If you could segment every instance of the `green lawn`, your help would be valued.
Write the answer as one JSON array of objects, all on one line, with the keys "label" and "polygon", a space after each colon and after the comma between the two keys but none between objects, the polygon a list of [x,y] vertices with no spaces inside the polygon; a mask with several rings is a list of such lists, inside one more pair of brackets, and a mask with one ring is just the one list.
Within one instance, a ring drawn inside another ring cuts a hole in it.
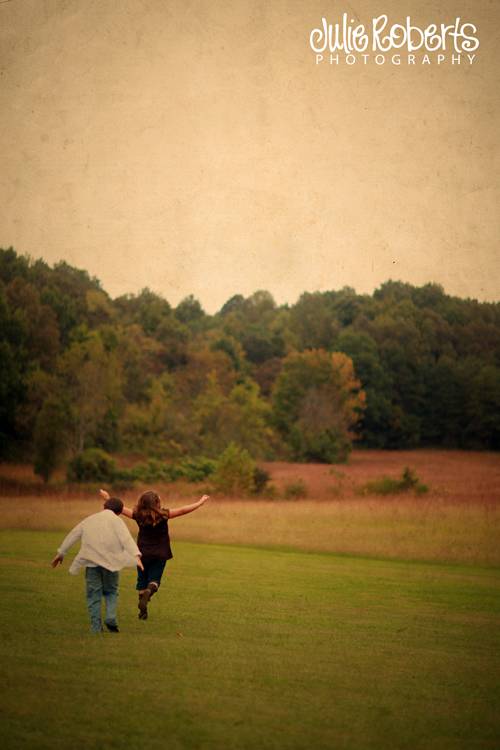
[{"label": "green lawn", "polygon": [[121,633],[92,636],[87,630],[83,576],[68,576],[68,560],[62,569],[53,570],[47,565],[63,535],[45,532],[4,531],[0,533],[1,580],[0,637],[1,672],[1,750],[29,748],[72,750],[209,748],[215,750],[303,748],[309,750],[417,749],[496,748],[500,747],[500,571],[496,569],[387,561],[230,546],[175,543],[174,558],[160,593],[153,599],[148,622],[138,621],[133,571],[122,573],[119,613]]}]

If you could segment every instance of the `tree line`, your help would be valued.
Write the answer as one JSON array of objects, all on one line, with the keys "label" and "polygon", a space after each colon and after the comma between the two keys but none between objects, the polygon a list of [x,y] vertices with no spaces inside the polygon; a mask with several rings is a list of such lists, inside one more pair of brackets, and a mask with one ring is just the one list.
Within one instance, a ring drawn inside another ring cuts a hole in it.
[{"label": "tree line", "polygon": [[436,446],[498,450],[500,446],[500,304],[450,297],[435,283],[419,287],[389,280],[371,295],[358,295],[352,288],[303,294],[295,304],[277,305],[269,291],[258,291],[248,297],[234,295],[212,316],[190,295],[175,307],[149,289],[111,299],[96,278],[61,261],[52,267],[42,260],[33,260],[10,249],[0,249],[0,455],[4,458],[24,458],[50,468],[89,447],[100,447],[109,452],[126,452],[171,459],[195,455],[215,457],[233,442],[257,458],[335,462],[346,458],[355,439],[362,446],[391,449]]}]

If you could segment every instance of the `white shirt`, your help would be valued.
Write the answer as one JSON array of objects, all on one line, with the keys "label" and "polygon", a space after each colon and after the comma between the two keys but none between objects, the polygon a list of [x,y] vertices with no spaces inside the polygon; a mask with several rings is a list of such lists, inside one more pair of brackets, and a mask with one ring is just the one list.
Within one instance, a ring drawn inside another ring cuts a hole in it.
[{"label": "white shirt", "polygon": [[125,567],[135,567],[137,563],[137,556],[141,554],[125,524],[113,511],[106,509],[86,518],[71,530],[58,549],[58,553],[63,556],[75,542],[81,539],[81,547],[69,570],[70,574],[77,574],[82,567],[90,567],[101,566],[111,571],[118,571]]}]

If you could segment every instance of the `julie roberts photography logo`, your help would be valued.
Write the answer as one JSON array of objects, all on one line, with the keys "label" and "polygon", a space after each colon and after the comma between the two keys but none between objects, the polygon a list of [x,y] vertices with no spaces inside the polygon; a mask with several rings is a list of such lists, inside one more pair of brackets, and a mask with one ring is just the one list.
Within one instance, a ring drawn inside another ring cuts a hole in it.
[{"label": "julie roberts photography logo", "polygon": [[392,23],[385,14],[372,18],[368,25],[359,22],[344,13],[341,20],[331,23],[324,16],[320,26],[311,30],[309,40],[311,49],[315,54],[315,65],[386,65],[436,65],[471,66],[475,62],[480,42],[477,33],[477,26],[458,17],[450,23],[432,23],[424,27],[417,25],[408,15],[402,23]]}]

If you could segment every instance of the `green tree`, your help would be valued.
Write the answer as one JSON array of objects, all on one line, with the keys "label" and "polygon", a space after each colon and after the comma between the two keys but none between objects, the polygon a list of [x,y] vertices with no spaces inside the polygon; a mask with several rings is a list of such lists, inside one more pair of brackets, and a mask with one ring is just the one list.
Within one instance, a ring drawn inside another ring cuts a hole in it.
[{"label": "green tree", "polygon": [[146,334],[154,337],[161,323],[172,316],[172,310],[170,304],[164,299],[147,288],[145,288],[137,295],[125,295],[116,299],[115,304],[121,314],[124,323],[136,323],[140,324]]},{"label": "green tree", "polygon": [[251,363],[259,364],[275,356],[280,357],[284,355],[286,346],[280,326],[276,325],[279,315],[275,301],[268,291],[259,290],[245,300],[241,295],[237,295],[228,301],[219,314],[226,337],[231,337],[239,341],[245,352],[247,358]]},{"label": "green tree", "polygon": [[28,365],[28,357],[25,342],[25,332],[19,320],[11,311],[6,296],[3,284],[0,280],[0,436],[0,457],[10,454],[18,439],[17,424],[17,415],[24,402],[26,395],[26,381]]},{"label": "green tree", "polygon": [[179,321],[172,315],[162,319],[155,332],[154,336],[162,345],[162,361],[168,368],[173,369],[185,364],[188,359],[188,347],[190,335],[189,328]]},{"label": "green tree", "polygon": [[41,476],[44,482],[48,482],[55,470],[66,455],[70,425],[70,419],[67,404],[55,396],[49,396],[45,401],[36,421],[34,436],[34,445],[35,451],[34,470],[37,475]]},{"label": "green tree", "polygon": [[432,359],[418,326],[419,314],[409,297],[405,296],[408,285],[393,285],[387,285],[387,299],[391,306],[378,314],[370,327],[370,334],[377,344],[380,361],[391,385],[387,394],[391,404],[391,417],[385,433],[386,437],[386,446],[391,448],[404,447],[410,448],[418,445],[421,439],[421,425],[425,409],[425,388],[424,373],[426,364]]},{"label": "green tree", "polygon": [[152,380],[147,392],[147,399],[140,403],[131,403],[126,406],[121,423],[121,440],[124,448],[135,453],[141,453],[159,458],[176,457],[184,453],[188,442],[184,433],[181,414],[173,405],[173,379],[170,373],[166,372],[159,377]]},{"label": "green tree", "polygon": [[73,434],[72,447],[77,452],[82,452],[84,448],[92,444],[98,427],[109,410],[120,406],[122,397],[122,375],[119,359],[116,352],[107,352],[99,335],[93,334],[90,338],[82,342],[74,342],[62,357],[59,368],[60,384],[71,407],[71,413],[73,425]]},{"label": "green tree", "polygon": [[175,309],[174,313],[177,320],[189,327],[193,331],[198,331],[202,329],[206,321],[207,317],[200,303],[193,295],[189,295],[182,300]]},{"label": "green tree", "polygon": [[468,383],[468,377],[464,372],[462,365],[453,357],[443,355],[437,362],[428,364],[423,372],[426,389],[425,402],[425,409],[422,417],[421,428],[422,442],[428,445],[436,446],[442,445],[448,448],[455,447],[465,447],[467,421],[465,408],[470,398],[470,387]]},{"label": "green tree", "polygon": [[466,423],[465,432],[465,438],[468,447],[480,448],[485,447],[497,451],[500,447],[500,368],[488,364],[479,366],[470,378],[468,384],[468,399],[465,406]]},{"label": "green tree", "polygon": [[290,316],[290,325],[297,338],[299,350],[308,349],[331,349],[336,335],[340,329],[334,313],[331,298],[321,292],[307,293],[302,294],[297,303],[293,306]]},{"label": "green tree", "polygon": [[254,491],[255,487],[255,475],[256,465],[247,450],[243,449],[235,444],[230,443],[217,461],[215,470],[212,476],[212,479],[215,489],[226,494],[248,494]]},{"label": "green tree", "polygon": [[16,318],[23,333],[24,346],[31,365],[38,364],[45,369],[54,369],[57,356],[60,348],[59,331],[56,316],[51,307],[41,303],[38,291],[31,283],[21,278],[16,278],[5,288],[11,312]]},{"label": "green tree", "polygon": [[352,360],[343,353],[329,353],[321,349],[290,354],[285,360],[273,392],[273,409],[276,426],[291,449],[293,457],[298,460],[312,460],[330,462],[346,460],[354,438],[354,428],[361,416],[365,403],[365,394],[360,388],[360,383],[355,376]]},{"label": "green tree", "polygon": [[343,352],[352,359],[357,377],[361,382],[366,395],[366,408],[356,428],[364,444],[375,447],[385,448],[393,414],[390,397],[392,389],[392,383],[390,375],[384,368],[381,361],[376,343],[368,333],[358,331],[350,327],[343,330],[337,339],[335,345],[337,350]]},{"label": "green tree", "polygon": [[249,369],[244,350],[239,341],[232,336],[224,335],[215,339],[211,345],[211,350],[224,352],[230,359],[234,370],[239,373],[246,373]]},{"label": "green tree", "polygon": [[57,394],[58,390],[58,382],[55,375],[48,373],[39,367],[35,367],[29,370],[25,377],[23,397],[22,401],[17,407],[15,417],[16,431],[21,443],[28,447],[34,435],[36,422],[45,401],[51,396]]},{"label": "green tree", "polygon": [[214,456],[220,453],[228,443],[233,443],[248,450],[254,457],[262,457],[269,453],[274,441],[273,431],[270,425],[270,406],[260,397],[258,385],[249,379],[235,385],[227,397],[218,385],[216,378],[212,376],[206,389],[196,400],[193,405],[193,423],[197,425],[197,431],[200,437],[200,449],[205,455]]},{"label": "green tree", "polygon": [[158,341],[146,335],[139,324],[131,324],[118,330],[118,355],[120,359],[123,373],[123,396],[127,403],[146,403],[149,399],[149,390],[153,379],[161,374],[164,369],[163,357],[163,347]]}]

